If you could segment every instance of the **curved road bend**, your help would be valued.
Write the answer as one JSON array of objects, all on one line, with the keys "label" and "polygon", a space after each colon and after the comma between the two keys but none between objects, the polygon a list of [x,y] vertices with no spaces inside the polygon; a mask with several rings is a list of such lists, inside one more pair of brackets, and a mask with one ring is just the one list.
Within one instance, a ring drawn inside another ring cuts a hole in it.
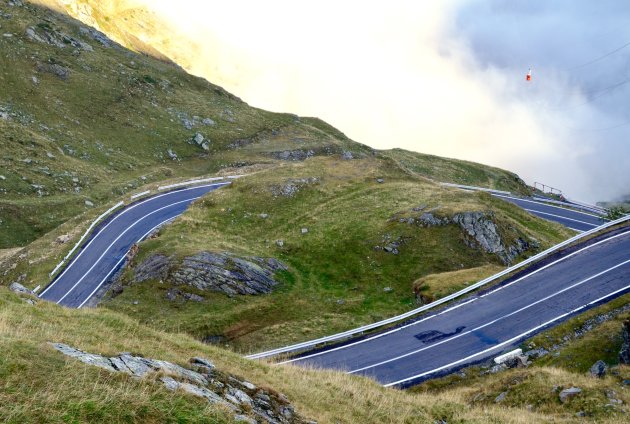
[{"label": "curved road bend", "polygon": [[330,368],[371,377],[386,386],[407,386],[423,380],[494,356],[550,325],[557,323],[573,314],[630,291],[630,230],[626,229],[567,255],[560,256],[549,264],[531,271],[520,278],[486,292],[470,296],[456,304],[406,325],[351,343],[283,362],[323,368]]},{"label": "curved road bend", "polygon": [[529,212],[539,217],[552,221],[557,222],[570,228],[581,232],[589,230],[606,223],[601,217],[591,214],[548,204],[532,200],[518,198],[496,194],[492,195],[515,204]]},{"label": "curved road bend", "polygon": [[182,189],[157,195],[130,205],[108,219],[96,234],[92,236],[80,252],[53,282],[43,290],[39,297],[65,306],[79,308],[85,304],[110,277],[121,264],[132,245],[145,237],[158,227],[182,214],[192,202],[209,192],[230,183],[219,183]]}]

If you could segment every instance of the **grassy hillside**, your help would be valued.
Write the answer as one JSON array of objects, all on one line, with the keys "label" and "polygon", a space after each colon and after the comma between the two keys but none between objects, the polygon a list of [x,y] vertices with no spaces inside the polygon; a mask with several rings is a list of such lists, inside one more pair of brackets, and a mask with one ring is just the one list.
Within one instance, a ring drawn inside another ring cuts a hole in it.
[{"label": "grassy hillside", "polygon": [[[144,326],[123,315],[103,310],[69,310],[43,302],[32,305],[0,286],[0,347],[3,353],[0,357],[0,420],[7,422],[23,423],[32,422],[230,422],[231,418],[226,412],[212,407],[197,398],[167,391],[150,377],[138,380],[124,375],[115,375],[61,356],[47,342],[62,342],[89,352],[110,355],[124,351],[183,364],[191,357],[199,356],[211,359],[221,371],[233,373],[261,387],[270,388],[285,394],[295,406],[297,412],[320,423],[412,423],[444,420],[449,423],[478,422],[524,423],[529,422],[573,422],[580,404],[576,403],[561,405],[547,394],[555,380],[562,380],[564,384],[579,384],[599,399],[606,389],[616,388],[617,377],[603,380],[587,379],[579,374],[543,368],[541,373],[550,377],[547,383],[538,385],[546,391],[538,394],[541,404],[531,408],[516,402],[501,404],[479,401],[474,396],[480,389],[461,387],[445,388],[436,393],[410,393],[381,387],[367,379],[326,371],[314,371],[249,361],[231,352],[203,344],[187,336],[164,332]],[[623,422],[624,417],[601,411],[597,416],[611,422]],[[622,399],[629,400],[624,393],[618,393]]]},{"label": "grassy hillside", "polygon": [[[248,351],[320,336],[381,319],[413,308],[418,302],[414,293],[414,281],[429,275],[473,269],[458,278],[448,277],[449,283],[423,288],[423,296],[431,298],[440,297],[496,272],[503,264],[497,256],[467,245],[459,225],[424,226],[408,222],[426,213],[441,217],[450,217],[461,211],[484,211],[492,214],[508,245],[518,239],[537,240],[539,246],[526,252],[526,256],[567,237],[570,233],[559,226],[535,218],[514,206],[483,193],[472,194],[445,188],[400,168],[391,159],[378,155],[360,159],[312,158],[298,164],[288,164],[257,172],[207,196],[154,239],[142,243],[134,264],[140,264],[149,257],[160,254],[181,259],[201,251],[231,252],[242,257],[253,256],[278,259],[290,268],[278,274],[281,284],[269,294],[256,296],[230,296],[179,285],[167,276],[133,284],[134,266],[126,271],[124,293],[102,304],[108,308],[121,311],[159,328],[185,331],[201,339],[217,337],[239,350]],[[200,303],[167,300],[173,286],[205,297]],[[282,195],[281,187],[296,187],[294,195]]]}]

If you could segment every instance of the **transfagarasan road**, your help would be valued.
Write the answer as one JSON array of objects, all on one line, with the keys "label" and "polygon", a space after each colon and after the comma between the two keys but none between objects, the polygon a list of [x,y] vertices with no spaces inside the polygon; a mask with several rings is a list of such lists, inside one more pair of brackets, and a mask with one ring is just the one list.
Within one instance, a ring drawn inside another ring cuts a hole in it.
[{"label": "transfagarasan road", "polygon": [[408,324],[359,341],[287,361],[295,364],[342,370],[371,377],[387,386],[405,386],[496,355],[541,330],[587,308],[630,291],[630,229],[626,228],[623,232],[618,231],[596,242],[588,242],[569,254],[560,252],[547,259],[545,264],[531,267],[526,274],[486,292],[482,292],[468,297],[455,304]]},{"label": "transfagarasan road", "polygon": [[138,242],[160,226],[182,214],[192,202],[209,192],[228,183],[219,183],[182,189],[158,195],[131,205],[120,211],[108,219],[88,242],[80,252],[56,279],[43,290],[39,297],[65,306],[79,308],[86,304],[89,300],[123,263],[126,255],[133,244]]}]

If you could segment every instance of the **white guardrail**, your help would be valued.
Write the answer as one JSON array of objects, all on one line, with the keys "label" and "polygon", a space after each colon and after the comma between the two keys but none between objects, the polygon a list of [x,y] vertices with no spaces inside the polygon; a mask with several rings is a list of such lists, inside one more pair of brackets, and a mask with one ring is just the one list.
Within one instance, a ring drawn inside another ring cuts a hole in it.
[{"label": "white guardrail", "polygon": [[79,247],[92,230],[98,223],[115,210],[124,205],[124,202],[121,201],[109,209],[94,220],[88,228],[83,234],[79,240],[70,251],[62,260],[53,270],[49,275],[49,277],[53,277],[56,273],[63,265],[72,255]]},{"label": "white guardrail", "polygon": [[630,214],[619,219],[612,221],[579,234],[540,253],[500,272],[450,295],[428,304],[394,317],[336,334],[309,341],[296,344],[246,356],[249,359],[259,359],[299,350],[311,348],[321,344],[348,338],[370,330],[401,321],[467,294],[523,267],[541,259],[575,242],[605,229],[630,220]]},{"label": "white guardrail", "polygon": [[[124,205],[124,202],[121,201],[106,211],[93,221],[91,224],[71,250],[53,270],[49,275],[51,279],[80,246],[96,225],[115,210]],[[225,178],[231,179],[235,179],[245,176],[243,175],[234,175],[236,176],[216,177],[194,180],[158,187],[159,191],[201,183],[222,180]],[[152,193],[148,190],[131,196],[130,199],[133,200]]]}]

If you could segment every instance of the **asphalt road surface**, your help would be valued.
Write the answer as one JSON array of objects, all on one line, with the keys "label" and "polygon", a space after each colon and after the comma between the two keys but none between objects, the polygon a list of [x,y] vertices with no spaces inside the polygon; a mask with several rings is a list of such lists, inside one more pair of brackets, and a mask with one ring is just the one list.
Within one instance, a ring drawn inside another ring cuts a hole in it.
[{"label": "asphalt road surface", "polygon": [[596,242],[582,246],[569,254],[558,253],[544,265],[530,270],[522,276],[486,292],[481,292],[414,322],[361,340],[287,361],[300,365],[337,369],[371,377],[386,386],[407,386],[418,382],[497,355],[516,346],[522,340],[581,311],[630,291],[630,230],[626,229]]},{"label": "asphalt road surface", "polygon": [[158,195],[132,204],[112,216],[102,224],[96,233],[57,278],[38,295],[42,298],[65,306],[79,308],[84,305],[123,263],[126,255],[133,244],[138,242],[162,225],[182,214],[192,202],[207,193],[229,183],[219,183],[182,189]]},{"label": "asphalt road surface", "polygon": [[493,195],[515,204],[533,214],[539,217],[552,221],[557,222],[570,228],[581,232],[586,231],[601,225],[606,222],[602,218],[596,215],[551,205],[536,201],[495,194]]}]

